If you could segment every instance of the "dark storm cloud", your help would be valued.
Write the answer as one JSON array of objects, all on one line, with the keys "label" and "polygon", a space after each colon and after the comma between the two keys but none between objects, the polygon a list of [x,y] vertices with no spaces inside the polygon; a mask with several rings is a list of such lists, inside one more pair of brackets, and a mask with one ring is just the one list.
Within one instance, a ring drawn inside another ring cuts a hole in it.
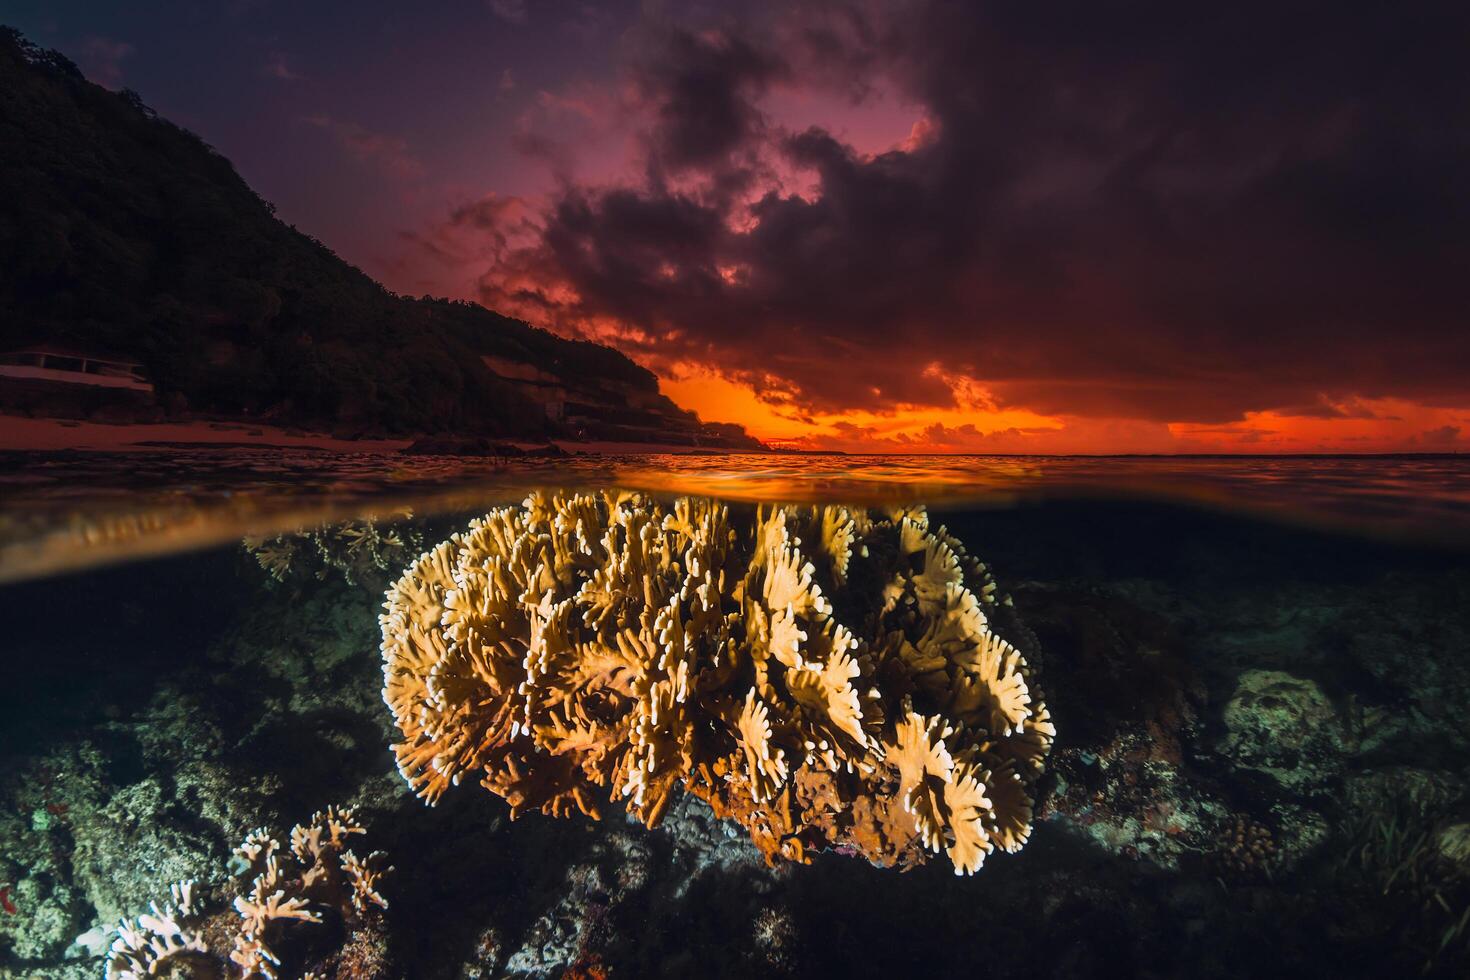
[{"label": "dark storm cloud", "polygon": [[649,41],[657,50],[636,66],[635,79],[643,97],[653,108],[657,121],[650,136],[656,162],[674,172],[692,167],[715,167],[728,163],[731,153],[763,136],[763,120],[755,103],[769,82],[785,67],[774,55],[758,49],[742,37],[725,34],[700,34],[672,28]]},{"label": "dark storm cloud", "polygon": [[[1470,20],[1464,5],[1231,4],[1210,8],[1151,2],[1120,7],[1077,4],[917,4],[866,17],[839,6],[742,34],[665,32],[632,70],[651,115],[648,179],[631,189],[570,188],[546,216],[541,241],[486,277],[486,302],[504,301],[503,278],[564,324],[610,317],[642,331],[644,356],[708,360],[805,405],[834,409],[951,401],[942,372],[984,379],[1000,403],[1050,412],[1212,422],[1267,408],[1330,418],[1349,397],[1401,396],[1446,405],[1470,396],[1470,61],[1464,55]],[[821,127],[785,133],[762,117],[759,100],[772,84],[821,84],[859,97],[880,72],[925,108],[930,136],[903,149],[865,158]],[[809,174],[814,191],[748,197],[769,175],[752,160]],[[698,175],[698,186],[670,186],[664,171]]]}]

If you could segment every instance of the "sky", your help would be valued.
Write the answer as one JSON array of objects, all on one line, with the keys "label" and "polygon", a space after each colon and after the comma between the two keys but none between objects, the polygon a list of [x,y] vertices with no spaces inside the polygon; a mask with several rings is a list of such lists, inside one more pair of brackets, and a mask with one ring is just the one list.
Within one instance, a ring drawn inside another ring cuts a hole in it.
[{"label": "sky", "polygon": [[774,446],[878,452],[1301,452],[1462,451],[1470,446],[1470,6],[1459,4],[1056,2],[595,3],[516,0],[428,3],[7,3],[0,19],[75,60],[94,82],[138,91],[149,105],[217,147],[282,216],[398,292],[465,298],[564,334],[611,343],[657,373],[667,394],[708,420],[737,421]]}]

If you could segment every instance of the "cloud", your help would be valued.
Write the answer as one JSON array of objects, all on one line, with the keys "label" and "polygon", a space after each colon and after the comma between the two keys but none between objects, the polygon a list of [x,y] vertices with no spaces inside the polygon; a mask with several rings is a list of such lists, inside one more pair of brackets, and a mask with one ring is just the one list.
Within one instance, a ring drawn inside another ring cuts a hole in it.
[{"label": "cloud", "polygon": [[521,242],[539,232],[534,213],[524,198],[491,193],[480,199],[453,208],[447,218],[427,233],[403,232],[402,239],[414,245],[419,252],[447,267],[453,268],[476,262],[496,261],[513,243]]},{"label": "cloud", "polygon": [[[682,361],[710,364],[795,407],[832,412],[895,404],[954,406],[955,388],[927,371],[936,362],[984,387],[997,404],[1074,417],[1224,423],[1257,411],[1352,417],[1354,399],[1396,397],[1443,405],[1467,401],[1466,264],[1470,239],[1470,64],[1455,41],[1470,25],[1470,7],[1437,3],[1409,19],[1387,7],[1332,8],[1329,14],[1255,1],[1225,6],[1210,17],[1158,0],[1121,9],[1074,0],[1060,5],[830,4],[763,22],[671,27],[662,21],[635,34],[625,70],[639,153],[627,178],[611,184],[568,180],[540,218],[536,239],[500,252],[481,280],[481,300],[568,332],[607,337],[654,366]],[[794,128],[774,124],[764,107],[772,92],[821,88],[861,103],[881,76],[919,110],[912,136],[887,153],[862,154],[839,138],[829,119]]]},{"label": "cloud", "polygon": [[1183,445],[1164,425],[1130,420],[1094,420],[1073,416],[1048,426],[1010,426],[985,430],[970,422],[952,426],[938,421],[917,429],[890,431],[878,426],[838,421],[800,438],[782,441],[787,448],[814,450],[834,450],[853,453],[1026,454],[1065,454],[1103,451],[1113,453],[1169,453],[1182,451]]},{"label": "cloud", "polygon": [[390,176],[400,179],[415,179],[424,175],[425,168],[421,161],[411,153],[406,142],[399,138],[375,132],[353,122],[336,119],[327,115],[304,116],[303,121],[330,134],[341,147],[358,160],[378,167]]},{"label": "cloud", "polygon": [[644,59],[635,66],[633,76],[639,95],[655,119],[648,137],[654,165],[672,172],[729,165],[732,153],[765,136],[764,120],[756,104],[768,84],[787,67],[778,57],[742,37],[723,32],[672,30],[648,43],[657,45],[657,56]]},{"label": "cloud", "polygon": [[1458,426],[1450,425],[1445,425],[1434,429],[1420,432],[1416,441],[1427,447],[1439,449],[1445,449],[1455,447],[1461,444],[1462,429]]},{"label": "cloud", "polygon": [[560,30],[582,45],[589,47],[602,43],[606,34],[612,29],[617,20],[617,16],[612,9],[593,3],[581,3],[575,7],[569,15],[560,21]]},{"label": "cloud", "polygon": [[566,182],[573,182],[572,175],[584,155],[599,156],[605,141],[623,138],[622,128],[628,111],[623,94],[604,85],[575,81],[555,89],[539,89],[533,99],[521,100],[522,108],[513,123],[510,135],[511,145],[519,154],[544,166]]},{"label": "cloud", "polygon": [[279,52],[272,52],[268,57],[261,70],[264,76],[286,82],[293,82],[302,80],[305,76],[292,69],[288,63],[285,55]]},{"label": "cloud", "polygon": [[493,13],[499,18],[509,23],[520,25],[527,23],[528,13],[526,0],[488,0],[488,5]]},{"label": "cloud", "polygon": [[94,81],[108,88],[116,89],[120,86],[123,76],[122,62],[136,53],[136,48],[130,43],[101,36],[90,36],[84,39],[81,47],[83,67],[87,76]]}]

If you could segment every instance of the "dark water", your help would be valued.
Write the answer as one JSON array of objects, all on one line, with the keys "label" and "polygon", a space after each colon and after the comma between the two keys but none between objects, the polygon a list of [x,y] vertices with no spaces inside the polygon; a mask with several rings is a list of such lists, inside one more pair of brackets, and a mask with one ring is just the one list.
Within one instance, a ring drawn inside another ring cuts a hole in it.
[{"label": "dark water", "polygon": [[[1470,968],[1470,564],[1466,547],[1470,470],[1460,458],[1167,461],[775,458],[581,459],[512,470],[425,459],[390,469],[381,458],[236,454],[69,456],[6,460],[0,600],[7,679],[0,693],[0,976],[102,977],[106,929],[168,897],[169,882],[193,877],[229,921],[230,851],[253,826],[287,829],[329,804],[356,804],[368,847],[385,850],[396,869],[382,889],[391,906],[359,931],[339,923],[287,950],[281,977],[328,956],[337,976],[467,977],[902,976],[1464,976]],[[409,794],[387,749],[396,732],[382,702],[377,617],[383,587],[407,559],[389,544],[345,558],[317,547],[341,529],[312,520],[376,511],[379,537],[397,535],[405,553],[443,539],[492,503],[517,499],[531,486],[603,484],[746,500],[920,501],[990,568],[1041,646],[1040,675],[1059,734],[1041,784],[1033,838],[1017,855],[993,854],[974,877],[956,877],[943,857],[905,874],[831,852],[804,866],[767,867],[740,829],[682,803],[652,832],[608,806],[601,822],[530,815],[511,823],[505,803],[468,782],[430,809]],[[309,525],[280,579],[261,566],[260,544],[296,521]]]}]

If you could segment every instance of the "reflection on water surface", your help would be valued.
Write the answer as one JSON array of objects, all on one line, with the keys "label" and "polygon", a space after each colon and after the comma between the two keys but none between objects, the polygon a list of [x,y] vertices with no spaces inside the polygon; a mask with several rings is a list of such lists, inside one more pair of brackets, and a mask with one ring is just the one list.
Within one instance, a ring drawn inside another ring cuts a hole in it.
[{"label": "reflection on water surface", "polygon": [[297,526],[408,506],[420,514],[477,509],[521,498],[529,489],[621,486],[671,495],[693,494],[747,501],[886,503],[925,501],[932,507],[1001,507],[1038,499],[1109,497],[1165,499],[1378,535],[1460,546],[1470,541],[1470,460],[1462,456],[1346,457],[1096,457],[744,455],[583,455],[506,464],[484,459],[232,447],[120,453],[0,453],[0,580],[13,580],[116,560],[217,544],[248,534],[268,534]]}]

